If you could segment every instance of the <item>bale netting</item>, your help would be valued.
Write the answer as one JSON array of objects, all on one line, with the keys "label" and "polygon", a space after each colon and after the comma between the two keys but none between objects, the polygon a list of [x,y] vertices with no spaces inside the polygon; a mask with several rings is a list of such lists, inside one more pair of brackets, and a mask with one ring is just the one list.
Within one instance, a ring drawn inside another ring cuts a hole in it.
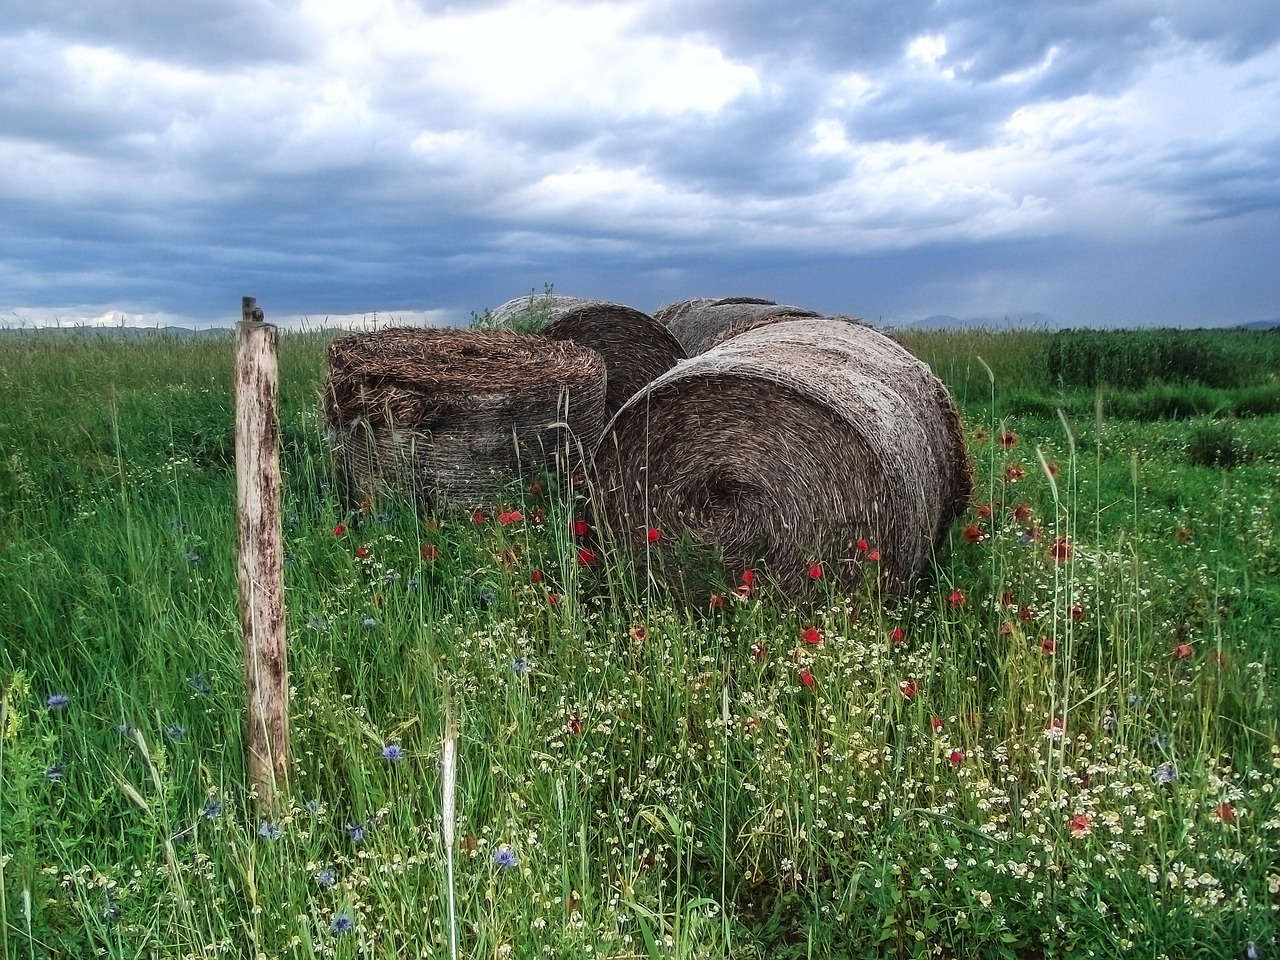
[{"label": "bale netting", "polygon": [[612,416],[632,395],[685,358],[686,354],[679,342],[665,327],[647,314],[626,305],[545,293],[509,301],[489,313],[486,325],[542,334],[560,340],[571,340],[596,350],[604,359],[607,371],[606,417]]},{"label": "bale netting", "polygon": [[733,297],[721,299],[698,298],[674,303],[659,309],[654,317],[665,325],[682,345],[688,356],[695,356],[732,337],[757,327],[788,320],[820,317],[819,313],[796,306],[779,304],[769,300],[746,297]]},{"label": "bale netting", "polygon": [[[810,579],[810,568],[818,563],[824,576],[853,585],[869,564],[887,589],[900,590],[919,573],[969,500],[972,478],[958,413],[944,386],[924,364],[880,332],[860,323],[803,318],[753,329],[683,363],[631,399],[610,422],[595,454],[596,486],[593,505],[598,520],[639,559],[667,563],[646,533],[662,530],[660,544],[687,535],[696,543],[722,549],[732,584],[743,569],[763,564],[786,590],[796,591]],[[672,562],[659,571],[673,581],[682,575]]]},{"label": "bale netting", "polygon": [[559,456],[568,469],[577,469],[599,438],[604,424],[605,364],[598,353],[576,343],[508,332],[402,327],[341,337],[330,343],[323,401],[327,430],[338,468],[351,492],[363,497],[390,492],[435,505],[445,500],[472,505],[517,475],[555,466]]}]

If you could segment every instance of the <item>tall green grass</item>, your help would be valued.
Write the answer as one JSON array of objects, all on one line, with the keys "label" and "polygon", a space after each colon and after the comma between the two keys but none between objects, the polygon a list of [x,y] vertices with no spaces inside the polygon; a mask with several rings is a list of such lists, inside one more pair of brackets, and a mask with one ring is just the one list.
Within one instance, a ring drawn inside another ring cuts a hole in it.
[{"label": "tall green grass", "polygon": [[[1060,420],[1034,334],[971,335],[913,342],[962,399],[981,491],[927,576],[902,600],[836,590],[819,578],[801,598],[775,596],[762,568],[750,597],[712,610],[707,596],[680,602],[644,587],[585,529],[582,495],[551,475],[471,509],[429,517],[401,503],[343,503],[333,483],[316,409],[324,336],[285,336],[280,353],[294,768],[284,810],[267,820],[244,793],[243,700],[235,588],[229,342],[75,343],[34,337],[0,341],[2,535],[0,569],[0,951],[5,956],[448,956],[449,919],[439,764],[447,701],[458,712],[459,744],[455,887],[459,956],[616,957],[1235,956],[1274,949],[1280,893],[1280,736],[1275,690],[1280,568],[1273,415],[1236,437],[1253,455],[1192,464],[1196,424],[1113,419],[1105,402]],[[730,594],[742,573],[708,567],[690,581]],[[1048,408],[1026,416],[1009,403],[1014,391],[1048,397]]]}]

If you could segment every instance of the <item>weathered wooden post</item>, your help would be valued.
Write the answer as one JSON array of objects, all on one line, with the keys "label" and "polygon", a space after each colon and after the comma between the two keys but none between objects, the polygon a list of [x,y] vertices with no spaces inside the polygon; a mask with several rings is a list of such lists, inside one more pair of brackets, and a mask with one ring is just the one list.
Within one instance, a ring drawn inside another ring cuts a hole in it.
[{"label": "weathered wooden post", "polygon": [[242,319],[237,328],[236,375],[236,456],[238,512],[238,575],[247,700],[247,762],[249,783],[264,810],[275,806],[277,788],[286,786],[289,762],[288,683],[283,596],[283,560],[280,512],[281,484],[277,406],[277,327],[266,323],[254,297],[242,297]]}]

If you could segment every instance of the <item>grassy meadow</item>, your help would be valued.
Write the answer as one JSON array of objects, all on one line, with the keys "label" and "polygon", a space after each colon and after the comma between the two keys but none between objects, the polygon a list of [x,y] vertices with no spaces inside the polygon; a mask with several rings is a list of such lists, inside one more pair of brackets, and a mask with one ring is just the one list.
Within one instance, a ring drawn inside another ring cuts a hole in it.
[{"label": "grassy meadow", "polygon": [[[451,933],[462,958],[1277,957],[1280,922],[1280,333],[1061,333],[1006,331],[903,335],[953,391],[964,417],[977,478],[975,502],[908,597],[836,590],[818,568],[805,596],[785,600],[770,588],[770,570],[706,570],[710,595],[681,602],[638,580],[588,525],[583,491],[553,475],[435,518],[398,502],[346,504],[334,481],[317,410],[326,334],[290,333],[281,340],[281,410],[293,775],[280,809],[263,813],[245,791],[243,688],[236,585],[231,340],[2,335],[0,357],[0,958],[450,957]],[[459,722],[455,868],[450,885],[441,835],[441,745],[447,708]]]}]

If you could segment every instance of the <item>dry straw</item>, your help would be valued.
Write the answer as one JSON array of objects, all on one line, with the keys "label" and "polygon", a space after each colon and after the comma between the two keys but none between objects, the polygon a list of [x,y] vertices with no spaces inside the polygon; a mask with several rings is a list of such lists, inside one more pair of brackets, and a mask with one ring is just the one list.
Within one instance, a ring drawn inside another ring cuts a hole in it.
[{"label": "dry straw", "polygon": [[732,571],[765,564],[787,590],[802,586],[816,563],[824,575],[854,583],[871,563],[888,589],[899,589],[919,572],[969,499],[972,481],[960,420],[946,389],[927,367],[886,336],[862,324],[813,318],[778,322],[743,333],[673,369],[635,397],[613,418],[596,453],[596,513],[639,558],[647,555],[647,531],[657,527],[665,536],[689,533],[696,541],[721,547]]},{"label": "dry straw", "polygon": [[782,321],[806,318],[820,318],[819,314],[801,307],[778,304],[774,301],[745,297],[733,297],[721,299],[698,298],[679,302],[663,307],[656,312],[655,318],[667,327],[684,348],[688,356],[695,356],[732,337],[758,327]]},{"label": "dry straw", "polygon": [[446,499],[471,504],[519,473],[551,464],[562,453],[576,469],[576,450],[592,448],[604,424],[605,366],[595,351],[575,343],[509,332],[403,327],[342,337],[330,343],[323,401],[328,432],[338,466],[355,493],[363,497],[389,491],[427,501]]},{"label": "dry straw", "polygon": [[607,370],[606,418],[612,416],[632,395],[685,358],[686,354],[677,339],[655,319],[630,306],[547,293],[508,301],[488,314],[482,325],[543,334],[558,340],[571,340],[595,350],[603,356]]}]

